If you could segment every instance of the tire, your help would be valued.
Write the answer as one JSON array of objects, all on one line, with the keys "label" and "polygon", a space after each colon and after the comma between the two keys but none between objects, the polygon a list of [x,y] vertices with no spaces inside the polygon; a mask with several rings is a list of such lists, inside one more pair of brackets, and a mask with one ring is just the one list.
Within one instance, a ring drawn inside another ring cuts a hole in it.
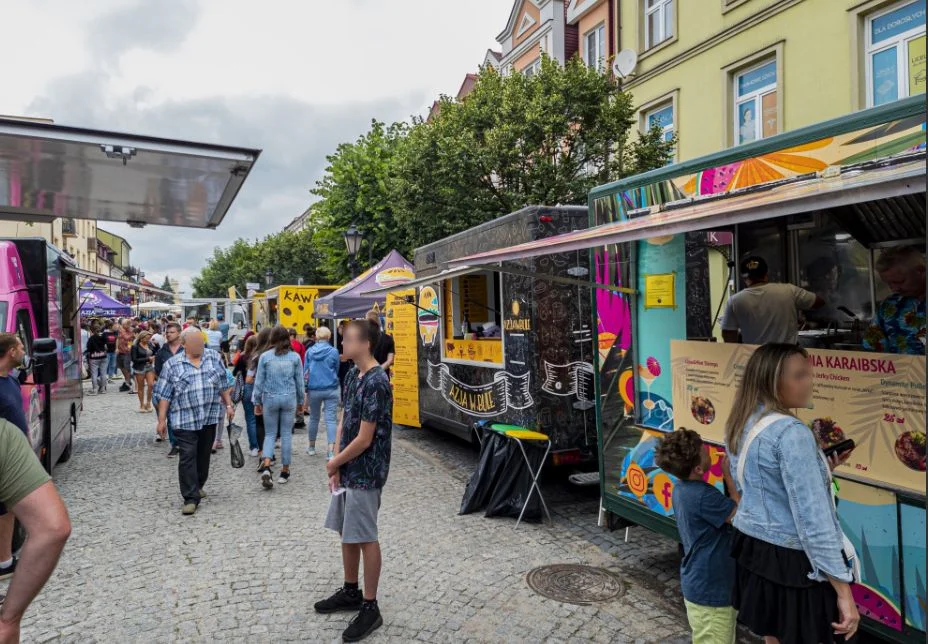
[{"label": "tire", "polygon": [[70,418],[69,429],[69,438],[68,443],[65,449],[62,453],[59,459],[58,463],[67,463],[73,455],[73,441],[77,428],[77,422],[76,411],[72,410]]}]

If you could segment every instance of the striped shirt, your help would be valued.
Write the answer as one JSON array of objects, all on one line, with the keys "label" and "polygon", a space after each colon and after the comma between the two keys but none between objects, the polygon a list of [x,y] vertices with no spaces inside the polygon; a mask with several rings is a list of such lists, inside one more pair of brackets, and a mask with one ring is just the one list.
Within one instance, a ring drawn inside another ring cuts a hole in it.
[{"label": "striped shirt", "polygon": [[227,384],[227,372],[221,361],[219,354],[212,350],[205,348],[199,368],[195,367],[185,353],[179,353],[165,363],[156,384],[152,399],[156,403],[162,400],[170,401],[168,422],[174,430],[199,430],[206,426],[218,423],[223,413],[223,406],[220,399],[220,393],[230,388]]}]

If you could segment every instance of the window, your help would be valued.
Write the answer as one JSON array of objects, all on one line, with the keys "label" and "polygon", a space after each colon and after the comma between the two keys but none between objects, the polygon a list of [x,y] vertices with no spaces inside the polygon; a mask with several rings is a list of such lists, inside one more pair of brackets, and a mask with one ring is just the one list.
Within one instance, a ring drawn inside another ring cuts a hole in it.
[{"label": "window", "polygon": [[645,50],[657,45],[673,36],[674,6],[674,0],[644,0],[645,25]]},{"label": "window", "polygon": [[[661,129],[663,141],[668,141],[672,140],[674,133],[674,118],[673,103],[665,103],[645,112],[644,123],[646,129],[649,130],[656,126]],[[667,164],[672,163],[672,160],[668,160]]]},{"label": "window", "polygon": [[926,0],[916,0],[915,2],[901,3],[868,17],[865,28],[867,93],[868,106],[877,106],[926,91]]},{"label": "window", "polygon": [[522,70],[522,73],[527,77],[531,77],[539,72],[541,67],[541,58],[539,57]]},{"label": "window", "polygon": [[588,66],[603,71],[605,67],[606,51],[605,28],[605,24],[601,24],[585,34],[585,61]]},{"label": "window", "polygon": [[774,59],[734,75],[734,140],[736,145],[746,143],[776,134],[778,130],[777,79],[776,59]]},{"label": "window", "polygon": [[443,281],[442,298],[443,358],[471,362],[486,362],[503,365],[502,346],[501,280],[499,272],[481,271]]},{"label": "window", "polygon": [[[23,344],[26,351],[27,355],[32,356],[32,351],[33,337],[31,320],[27,309],[19,309],[16,313],[16,333]],[[4,319],[5,317],[5,307],[4,309]]]}]

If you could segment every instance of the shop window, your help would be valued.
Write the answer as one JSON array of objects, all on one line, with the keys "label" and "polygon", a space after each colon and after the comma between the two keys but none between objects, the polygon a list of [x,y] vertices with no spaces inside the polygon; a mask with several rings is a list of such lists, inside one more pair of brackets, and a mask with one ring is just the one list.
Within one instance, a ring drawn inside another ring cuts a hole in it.
[{"label": "shop window", "polygon": [[674,10],[674,0],[643,0],[644,6],[644,13],[645,49],[649,49],[665,41],[673,36]]},{"label": "shop window", "polygon": [[602,71],[605,69],[606,52],[605,25],[601,24],[585,34],[584,40],[585,44],[585,61],[589,67]]},{"label": "shop window", "polygon": [[926,0],[917,0],[913,2],[898,3],[867,18],[865,28],[866,50],[866,81],[868,106],[877,106],[926,91]]},{"label": "shop window", "polygon": [[502,364],[502,337],[501,280],[499,272],[481,271],[444,281],[442,298],[443,354],[444,359]]},{"label": "shop window", "polygon": [[778,131],[777,64],[775,58],[733,75],[734,105],[734,140],[737,145],[775,135]]}]

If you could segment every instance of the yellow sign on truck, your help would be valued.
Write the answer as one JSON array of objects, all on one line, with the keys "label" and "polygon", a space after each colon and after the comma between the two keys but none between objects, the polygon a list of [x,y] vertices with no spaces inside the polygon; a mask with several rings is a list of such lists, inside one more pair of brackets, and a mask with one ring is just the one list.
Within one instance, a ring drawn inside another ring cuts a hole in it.
[{"label": "yellow sign on truck", "polygon": [[338,289],[340,285],[286,285],[267,289],[265,294],[268,314],[268,324],[273,325],[279,324],[285,327],[297,329],[298,333],[302,333],[303,326],[308,323],[317,328],[319,322],[314,315],[314,303],[316,299],[327,295]]}]

